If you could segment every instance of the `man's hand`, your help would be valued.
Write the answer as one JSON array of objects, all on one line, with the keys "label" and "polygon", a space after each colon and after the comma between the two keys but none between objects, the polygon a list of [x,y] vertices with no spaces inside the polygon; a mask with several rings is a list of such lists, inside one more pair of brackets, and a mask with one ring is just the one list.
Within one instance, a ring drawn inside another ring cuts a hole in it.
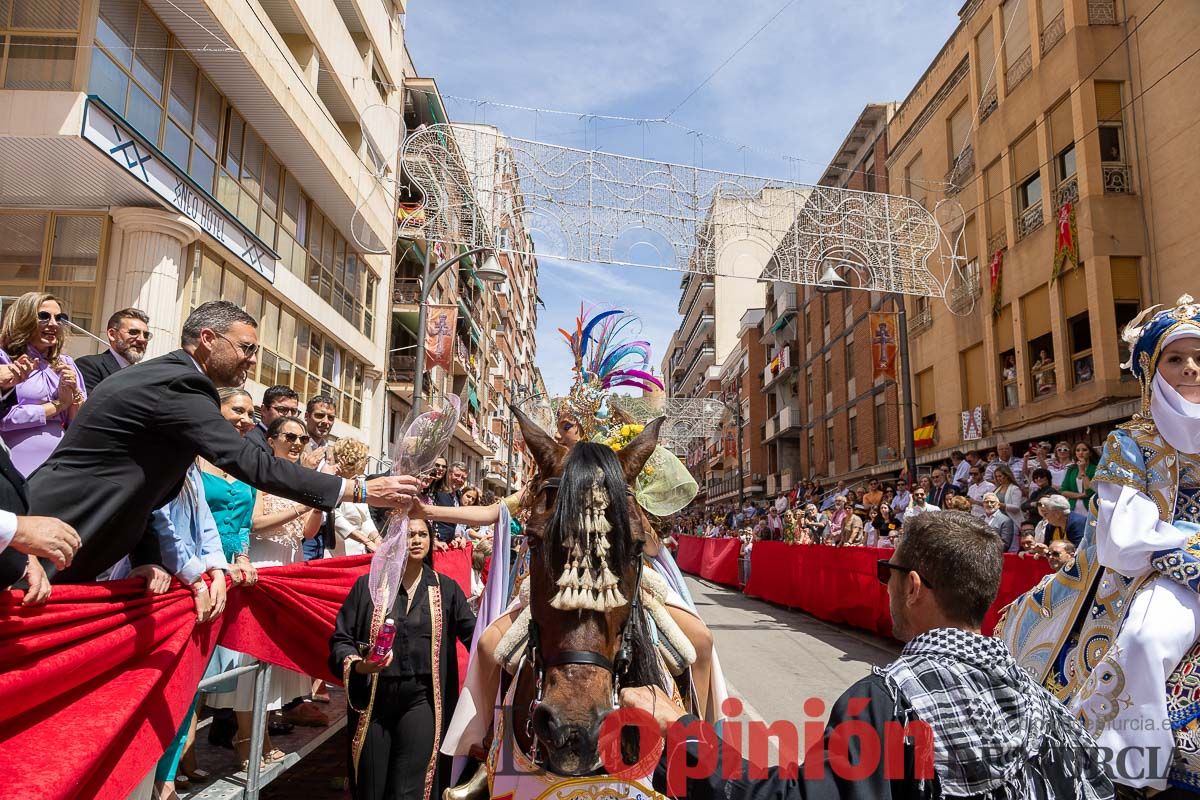
[{"label": "man's hand", "polygon": [[366,482],[367,496],[367,503],[372,506],[385,507],[405,507],[416,497],[422,486],[419,480],[412,476],[386,476],[372,479]]},{"label": "man's hand", "polygon": [[56,518],[37,516],[18,516],[16,531],[10,544],[14,549],[28,555],[47,558],[53,562],[59,570],[68,567],[81,545],[81,540],[74,528]]},{"label": "man's hand", "polygon": [[316,469],[325,457],[326,447],[322,447],[307,451],[302,453],[300,457],[300,465],[310,469]]},{"label": "man's hand", "polygon": [[148,564],[134,568],[129,574],[129,578],[140,578],[146,581],[147,586],[146,595],[158,595],[166,593],[169,589],[171,584],[171,576],[161,566]]},{"label": "man's hand", "polygon": [[30,587],[25,592],[22,604],[27,607],[40,606],[47,602],[51,594],[51,585],[45,572],[35,556],[29,556],[24,576]]},{"label": "man's hand", "polygon": [[31,373],[34,367],[34,363],[28,356],[24,354],[10,364],[0,365],[0,390],[7,390],[23,382]]},{"label": "man's hand", "polygon": [[188,586],[193,595],[194,602],[196,609],[196,620],[199,625],[209,621],[211,618],[213,602],[208,590],[208,587],[202,576]]},{"label": "man's hand", "polygon": [[214,569],[209,572],[211,579],[209,590],[210,596],[212,600],[212,607],[210,616],[210,620],[215,620],[225,609],[227,601],[227,590],[225,572],[219,569]]},{"label": "man's hand", "polygon": [[257,572],[255,567],[247,558],[236,558],[230,567],[230,576],[234,586],[239,586],[244,585],[249,586],[254,585],[257,581]]},{"label": "man's hand", "polygon": [[659,725],[660,733],[665,736],[668,728],[685,714],[683,710],[659,687],[642,686],[644,687],[625,688],[620,691],[619,700],[622,708],[638,709],[651,715]]}]

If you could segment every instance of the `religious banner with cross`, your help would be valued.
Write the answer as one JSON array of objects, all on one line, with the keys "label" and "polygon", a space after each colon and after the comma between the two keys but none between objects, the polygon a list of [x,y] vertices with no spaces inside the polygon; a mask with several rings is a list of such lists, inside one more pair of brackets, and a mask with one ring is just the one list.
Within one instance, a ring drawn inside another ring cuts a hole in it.
[{"label": "religious banner with cross", "polygon": [[874,381],[882,377],[893,381],[897,379],[897,362],[898,336],[897,332],[898,316],[897,312],[871,312],[869,316],[869,329],[871,333],[872,367]]},{"label": "religious banner with cross", "polygon": [[428,314],[425,334],[426,338],[424,370],[431,370],[437,365],[449,371],[452,362],[455,337],[454,333],[457,320],[457,305],[438,305],[432,304],[427,306]]}]

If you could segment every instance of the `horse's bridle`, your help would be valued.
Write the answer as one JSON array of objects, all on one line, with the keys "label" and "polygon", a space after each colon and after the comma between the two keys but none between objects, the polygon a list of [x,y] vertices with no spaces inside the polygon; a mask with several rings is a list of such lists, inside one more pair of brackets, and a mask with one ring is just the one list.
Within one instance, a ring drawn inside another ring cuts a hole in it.
[{"label": "horse's bridle", "polygon": [[[550,659],[543,658],[540,640],[540,631],[536,621],[530,617],[526,660],[533,669],[535,684],[535,695],[530,704],[526,725],[526,733],[532,741],[530,760],[537,764],[538,738],[531,725],[534,713],[542,701],[545,671],[550,668],[573,665],[588,666],[603,669],[611,674],[613,683],[613,708],[618,707],[621,678],[627,674],[632,663],[635,629],[631,622],[642,615],[643,605],[640,591],[644,566],[640,546],[636,551],[637,568],[634,587],[630,604],[630,611],[620,634],[620,644],[615,659],[611,660],[598,652],[585,650],[562,650]],[[538,497],[549,488],[558,489],[561,484],[561,478],[547,478],[539,484],[533,496]],[[633,491],[626,487],[627,496],[633,497]]]}]

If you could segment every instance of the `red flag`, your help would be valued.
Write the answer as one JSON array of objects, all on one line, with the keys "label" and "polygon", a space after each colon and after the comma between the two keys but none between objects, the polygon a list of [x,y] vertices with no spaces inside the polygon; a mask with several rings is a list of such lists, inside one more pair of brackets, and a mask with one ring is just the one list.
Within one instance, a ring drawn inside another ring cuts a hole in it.
[{"label": "red flag", "polygon": [[989,266],[990,286],[992,297],[992,311],[993,317],[998,317],[1001,309],[1002,270],[1004,249],[1002,248],[996,251],[992,258]]},{"label": "red flag", "polygon": [[1075,210],[1072,202],[1068,201],[1060,208],[1057,217],[1055,251],[1051,281],[1056,280],[1062,272],[1066,261],[1070,261],[1073,268],[1079,265],[1079,249],[1076,216]]}]

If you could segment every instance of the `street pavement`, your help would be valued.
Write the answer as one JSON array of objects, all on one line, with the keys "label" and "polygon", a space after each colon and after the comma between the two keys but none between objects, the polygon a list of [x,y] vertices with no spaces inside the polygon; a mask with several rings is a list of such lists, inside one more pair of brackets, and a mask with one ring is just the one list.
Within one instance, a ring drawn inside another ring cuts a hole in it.
[{"label": "street pavement", "polygon": [[[802,704],[810,697],[821,698],[827,710],[848,686],[869,672],[871,666],[889,663],[899,653],[899,643],[825,623],[805,614],[776,607],[725,588],[689,577],[686,582],[701,614],[713,632],[719,657],[731,694],[745,703],[745,719],[807,721]],[[349,796],[340,786],[345,767],[345,731],[341,731],[263,790],[263,800],[303,797],[307,800],[342,800]],[[777,763],[778,754],[772,742],[769,763]]]}]

